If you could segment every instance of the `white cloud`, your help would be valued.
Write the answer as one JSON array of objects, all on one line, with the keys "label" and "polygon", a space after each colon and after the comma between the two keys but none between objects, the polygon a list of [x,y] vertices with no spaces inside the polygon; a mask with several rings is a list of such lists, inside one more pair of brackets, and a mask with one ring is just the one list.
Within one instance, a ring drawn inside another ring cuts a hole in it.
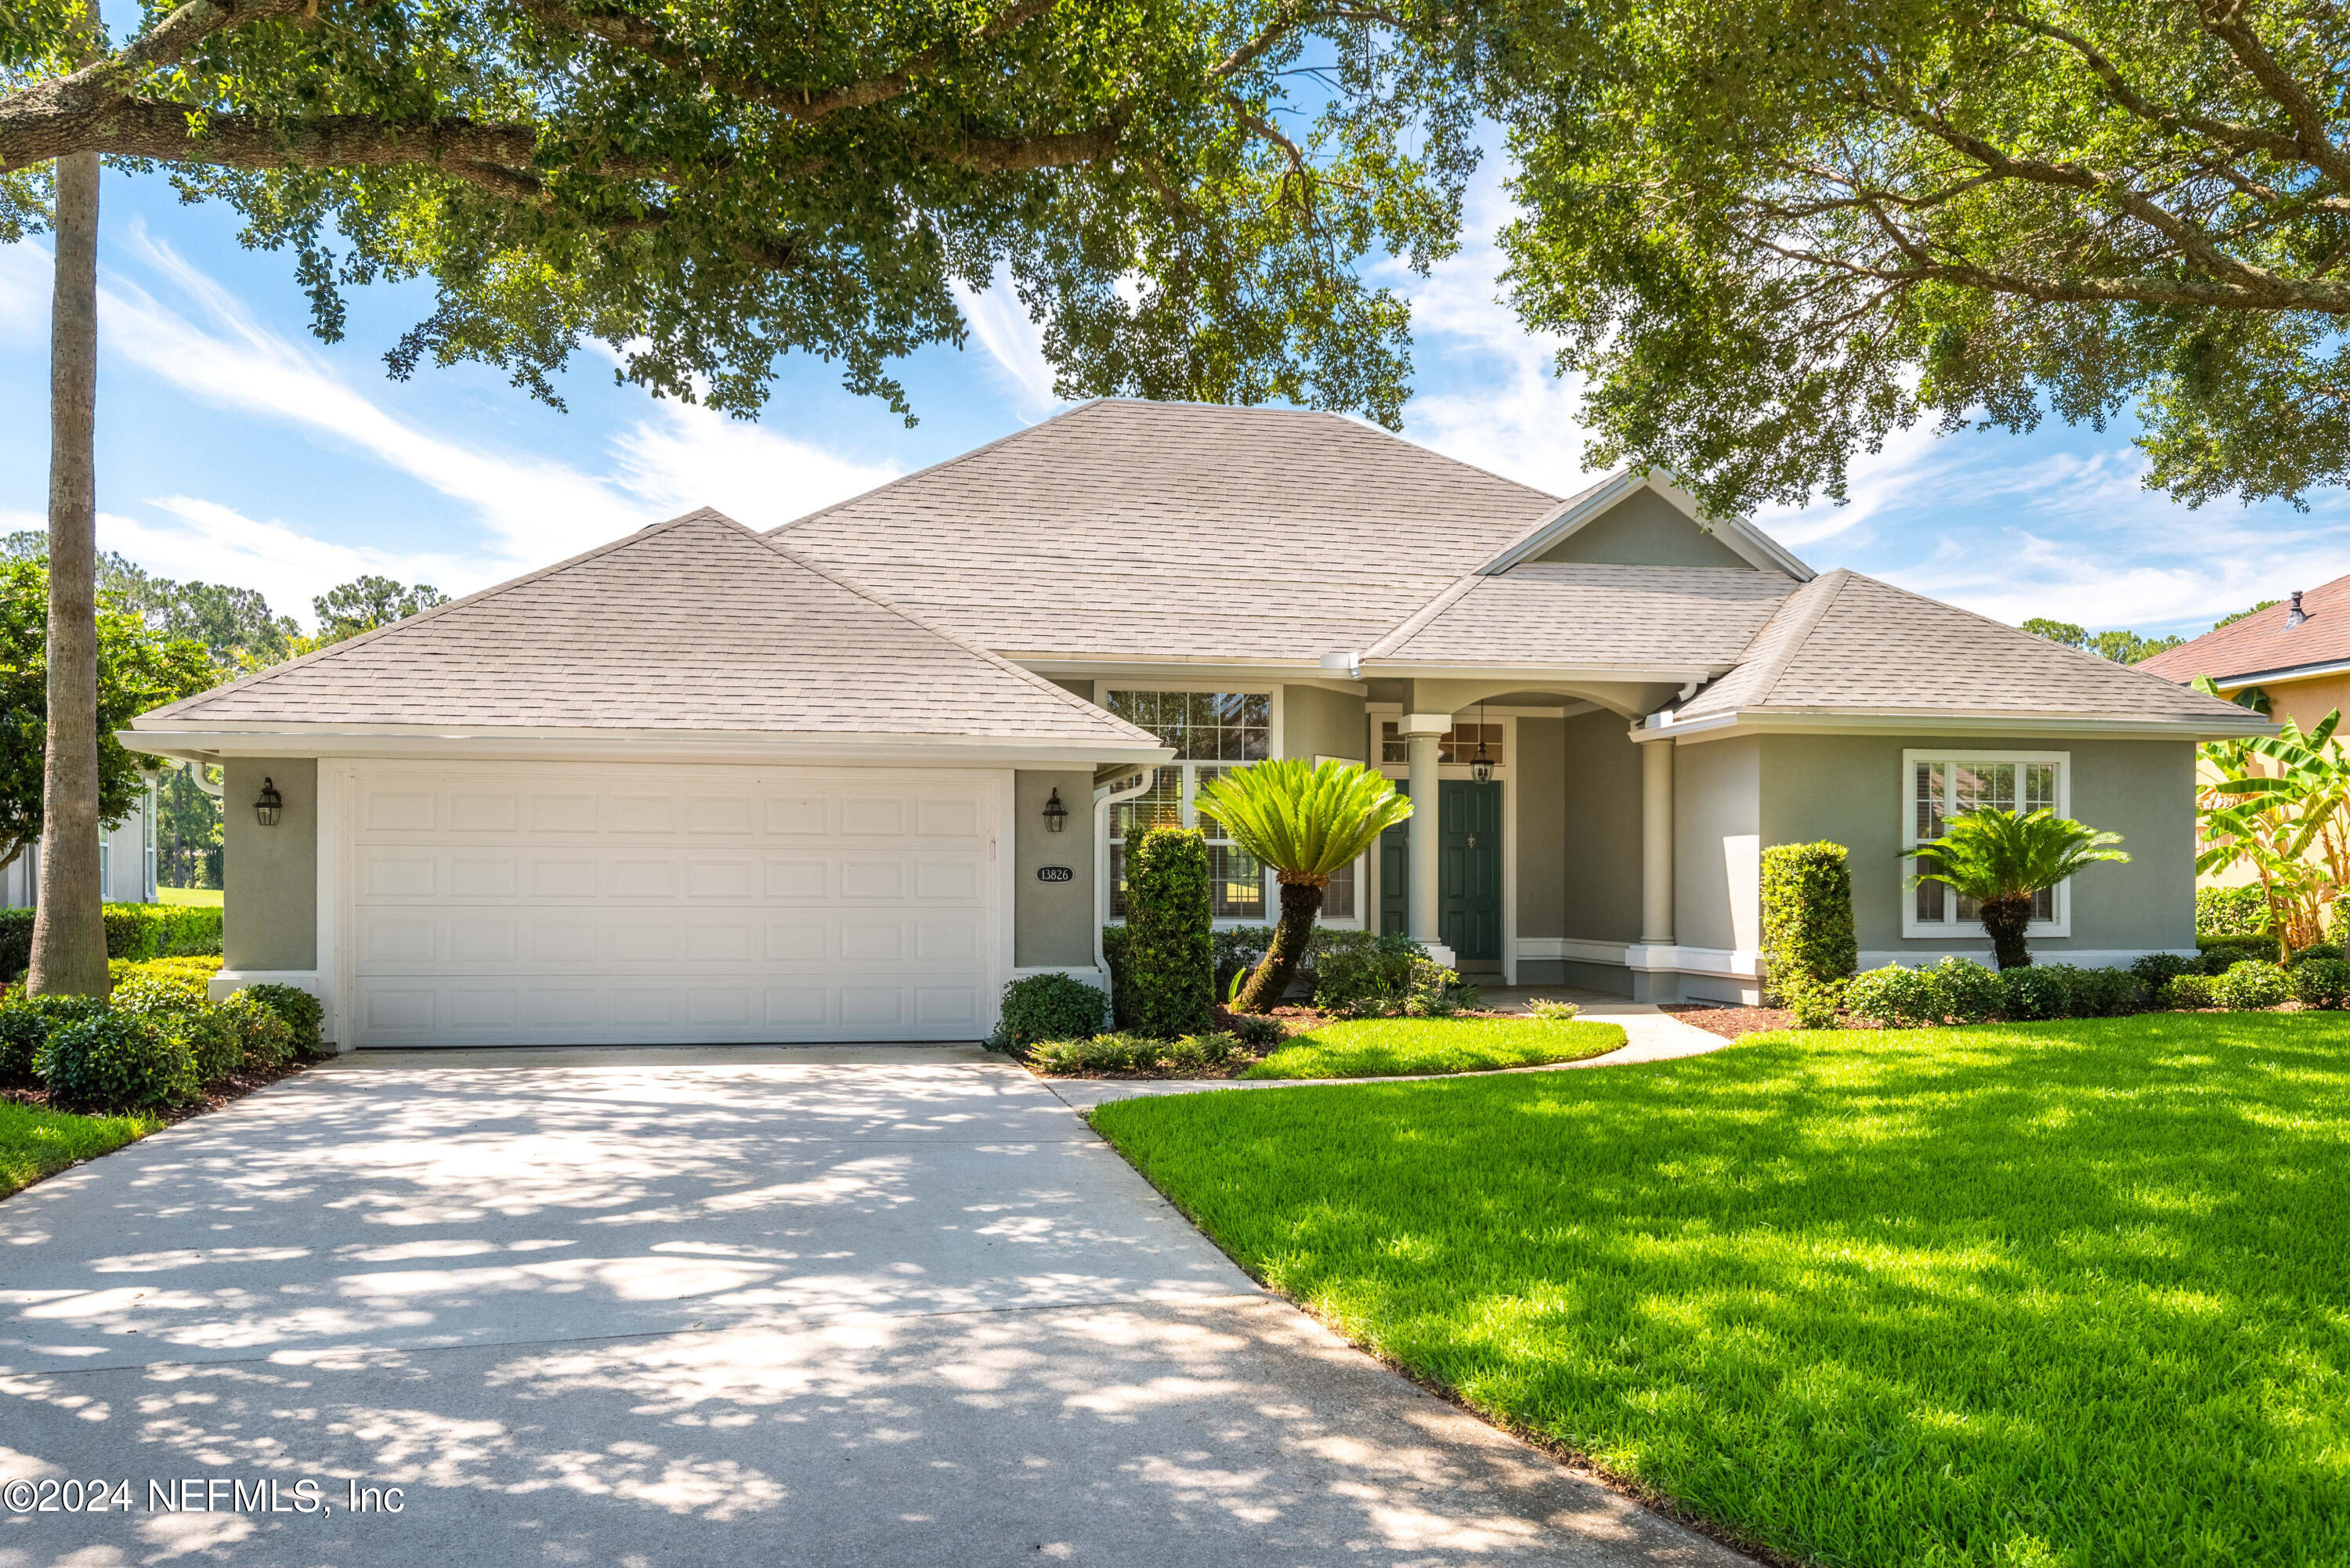
[{"label": "white cloud", "polygon": [[1044,353],[1044,329],[1028,316],[1015,291],[1007,268],[999,268],[997,277],[985,291],[972,291],[958,282],[952,286],[953,295],[972,332],[987,356],[994,379],[1015,397],[1015,410],[1022,419],[1034,421],[1060,406],[1055,389],[1055,371]]},{"label": "white cloud", "polygon": [[764,530],[884,483],[898,473],[896,466],[853,462],[761,424],[733,420],[702,407],[665,400],[655,404],[655,418],[638,421],[612,439],[617,467],[612,481],[660,517],[709,504],[748,526]]},{"label": "white cloud", "polygon": [[0,247],[0,341],[47,342],[54,273],[48,251],[31,241]]},{"label": "white cloud", "polygon": [[148,502],[164,516],[151,521],[102,514],[99,530],[100,548],[119,552],[161,576],[260,589],[276,611],[309,622],[309,601],[337,584],[370,573],[405,582],[426,582],[454,597],[487,586],[507,574],[482,557],[400,553],[339,545],[313,538],[280,522],[258,522],[213,502],[174,494]]}]

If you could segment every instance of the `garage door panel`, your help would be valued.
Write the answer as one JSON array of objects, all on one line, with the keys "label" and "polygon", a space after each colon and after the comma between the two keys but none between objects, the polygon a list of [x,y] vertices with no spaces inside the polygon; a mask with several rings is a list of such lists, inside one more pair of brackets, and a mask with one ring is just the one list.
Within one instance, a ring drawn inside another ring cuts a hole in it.
[{"label": "garage door panel", "polygon": [[348,861],[349,1020],[362,1045],[966,1038],[981,1032],[993,993],[998,894],[988,836],[999,785],[983,774],[561,764],[388,764],[360,775]]}]

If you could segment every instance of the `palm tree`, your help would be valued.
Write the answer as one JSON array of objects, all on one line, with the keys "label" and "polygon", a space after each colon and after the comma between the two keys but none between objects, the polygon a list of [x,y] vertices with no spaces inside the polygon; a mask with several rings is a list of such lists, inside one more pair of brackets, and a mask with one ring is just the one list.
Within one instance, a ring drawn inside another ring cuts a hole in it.
[{"label": "palm tree", "polygon": [[1902,851],[1904,857],[1929,857],[1911,883],[1941,882],[1979,905],[1982,925],[1992,940],[1998,967],[2002,970],[2032,964],[2024,938],[2036,894],[2066,879],[2094,862],[2127,862],[2128,854],[2108,846],[2121,843],[2120,836],[2094,829],[2043,808],[2024,815],[1987,806],[1952,817],[1940,836]]},{"label": "palm tree", "polygon": [[1413,804],[1381,775],[1358,763],[1287,760],[1264,762],[1222,773],[1198,790],[1199,815],[1212,818],[1239,847],[1275,869],[1281,890],[1281,912],[1266,953],[1246,981],[1235,1004],[1239,1012],[1263,1013],[1279,1002],[1306,950],[1330,877],[1367,852],[1382,831],[1409,817]]}]

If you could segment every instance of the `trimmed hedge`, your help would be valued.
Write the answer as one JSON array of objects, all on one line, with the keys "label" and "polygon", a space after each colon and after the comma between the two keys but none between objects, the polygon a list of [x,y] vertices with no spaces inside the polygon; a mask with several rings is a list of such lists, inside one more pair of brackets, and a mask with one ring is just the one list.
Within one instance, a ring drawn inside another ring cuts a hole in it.
[{"label": "trimmed hedge", "polygon": [[[130,904],[104,905],[109,958],[136,961],[168,956],[221,954],[223,909],[218,907]],[[35,910],[28,909],[0,909],[0,977],[12,979],[29,968]]]},{"label": "trimmed hedge", "polygon": [[185,1043],[172,1038],[150,1019],[112,1012],[61,1025],[51,1033],[36,1058],[36,1071],[58,1100],[69,1105],[115,1110],[144,1110],[196,1099],[201,1088],[194,1055]]},{"label": "trimmed hedge", "polygon": [[1846,986],[1846,1004],[1854,1019],[1891,1029],[1983,1022],[1995,1016],[2012,1021],[2112,1016],[2143,1011],[2154,994],[2146,979],[2124,970],[2078,968],[2062,964],[2035,964],[1995,971],[1954,956],[1933,969],[1910,969],[1895,963],[1855,977]]},{"label": "trimmed hedge", "polygon": [[1097,987],[1062,973],[1045,973],[1019,978],[1006,984],[1001,999],[999,1031],[1004,1046],[1025,1046],[1040,1041],[1084,1039],[1101,1032],[1109,999]]},{"label": "trimmed hedge", "polygon": [[2350,1004],[2350,963],[2337,958],[2320,957],[2306,960],[2293,967],[2291,973],[2294,997],[2305,1007],[2337,1011]]},{"label": "trimmed hedge", "polygon": [[2276,963],[2283,956],[2281,939],[2272,933],[2254,935],[2199,936],[2197,943],[2207,973],[2219,974],[2236,962],[2251,960]]},{"label": "trimmed hedge", "polygon": [[2286,971],[2275,963],[2249,959],[2236,963],[2212,980],[2211,992],[2215,1005],[2232,1011],[2251,1011],[2278,1005],[2293,997],[2293,983]]},{"label": "trimmed hedge", "polygon": [[1204,836],[1197,830],[1157,826],[1128,848],[1126,860],[1128,918],[1124,957],[1131,973],[1132,1016],[1118,1019],[1119,1028],[1151,1038],[1170,1040],[1205,1033],[1211,1025],[1214,971],[1208,857]]},{"label": "trimmed hedge", "polygon": [[1824,842],[1772,846],[1762,857],[1762,945],[1766,983],[1773,995],[1790,1001],[1811,988],[1829,985],[1853,974],[1858,960],[1847,852],[1843,846]]}]

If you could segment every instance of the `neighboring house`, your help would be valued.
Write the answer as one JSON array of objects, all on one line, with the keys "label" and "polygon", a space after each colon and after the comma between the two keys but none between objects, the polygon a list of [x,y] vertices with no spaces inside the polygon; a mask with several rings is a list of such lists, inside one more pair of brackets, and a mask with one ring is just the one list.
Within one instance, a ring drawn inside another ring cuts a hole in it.
[{"label": "neighboring house", "polygon": [[2350,709],[2350,576],[2305,590],[2141,662],[2137,667],[2183,685],[2206,675],[2230,698],[2254,686],[2268,696],[2274,719],[2291,718],[2305,732],[2332,711]]},{"label": "neighboring house", "polygon": [[[705,510],[139,719],[138,747],[226,766],[227,972],[313,985],[342,1044],[968,1038],[986,1031],[1008,978],[1054,969],[1097,978],[1099,926],[1118,918],[1124,846],[1154,820],[1207,829],[1219,922],[1265,921],[1271,879],[1194,810],[1197,785],[1218,770],[1271,755],[1363,760],[1435,802],[1332,888],[1330,923],[1403,929],[1504,981],[1599,985],[1653,998],[1753,999],[1760,970],[1759,860],[1764,845],[1828,837],[1849,846],[1863,963],[1988,951],[1970,910],[1908,880],[1899,849],[1970,804],[2046,805],[2125,836],[2135,858],[2059,888],[2032,935],[2040,952],[2092,964],[2193,946],[2193,742],[2272,728],[2244,710],[1848,572],[1814,573],[1751,526],[1697,523],[1690,497],[1655,476],[1615,476],[1564,501],[1327,414],[1101,400],[762,535]],[[284,800],[276,826],[256,821],[265,777]]]},{"label": "neighboring house", "polygon": [[[102,832],[100,852],[102,896],[107,902],[153,902],[156,897],[155,790],[151,775],[130,815],[114,827]],[[39,846],[29,845],[0,875],[0,908],[31,908],[37,902]]]}]

